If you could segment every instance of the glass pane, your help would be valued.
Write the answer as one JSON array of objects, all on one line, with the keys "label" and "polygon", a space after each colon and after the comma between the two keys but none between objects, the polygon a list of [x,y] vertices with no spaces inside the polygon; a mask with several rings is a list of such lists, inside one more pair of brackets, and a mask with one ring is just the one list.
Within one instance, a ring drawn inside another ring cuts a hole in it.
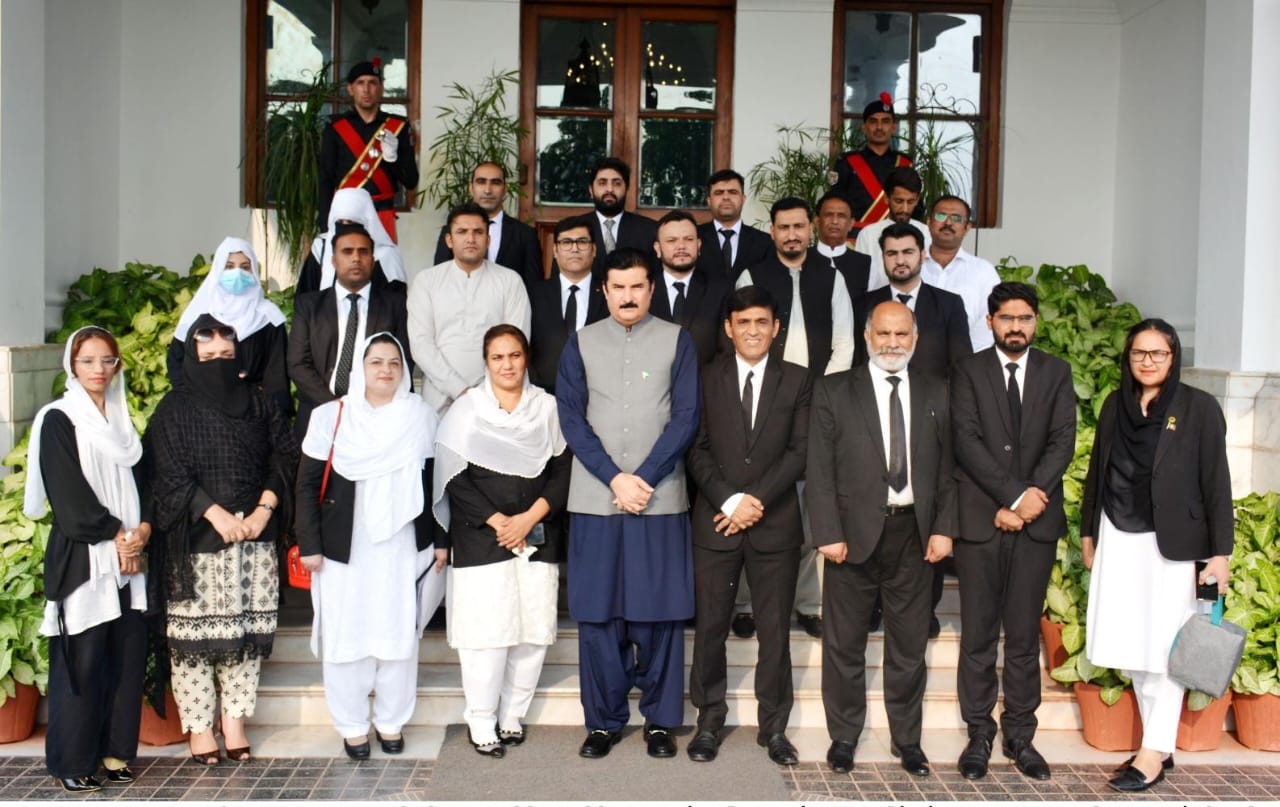
[{"label": "glass pane", "polygon": [[314,80],[315,74],[329,58],[332,48],[332,2],[328,0],[270,0],[267,10],[266,86],[269,94],[293,95],[305,92]]},{"label": "glass pane", "polygon": [[551,205],[564,204],[591,204],[588,189],[587,169],[595,159],[610,154],[610,120],[606,118],[560,117],[539,117],[536,126],[536,141],[538,150],[535,203]]},{"label": "glass pane", "polygon": [[[267,204],[273,204],[276,199],[273,165],[273,147],[299,151],[310,150],[318,155],[320,144],[320,132],[335,110],[330,104],[321,105],[315,115],[308,118],[305,103],[296,101],[269,102],[267,113],[266,147],[264,152],[263,183]],[[303,145],[302,132],[311,131],[310,145]]]},{"label": "glass pane", "polygon": [[643,207],[677,207],[682,208],[705,207],[706,179],[712,172],[714,137],[714,121],[702,119],[643,119],[641,123],[641,140],[639,205]]},{"label": "glass pane", "polygon": [[337,74],[341,82],[350,67],[358,62],[379,60],[383,68],[384,94],[391,97],[407,95],[408,55],[408,0],[343,0],[340,7],[340,53]]},{"label": "glass pane", "polygon": [[713,111],[715,107],[717,25],[713,23],[673,22],[644,22],[644,47],[641,77],[643,108],[651,110]]},{"label": "glass pane", "polygon": [[929,107],[935,107],[953,114],[974,115],[979,112],[981,73],[981,16],[967,14],[921,14],[919,18],[918,109],[923,112],[931,111]]},{"label": "glass pane", "polygon": [[921,175],[924,186],[924,196],[927,204],[942,194],[954,194],[969,202],[972,208],[977,208],[979,201],[973,197],[976,186],[977,166],[975,158],[975,143],[976,121],[937,121],[923,120],[916,124],[916,139],[912,153],[915,168]]},{"label": "glass pane", "polygon": [[538,107],[587,108],[612,109],[612,88],[615,45],[614,28],[609,21],[541,18],[539,22],[537,47],[538,69],[536,103]]},{"label": "glass pane", "polygon": [[[845,25],[844,110],[860,115],[863,108],[878,97],[881,92],[888,92],[896,99],[906,99],[908,91],[911,26],[911,15],[907,13],[852,11],[846,13]],[[906,111],[905,104],[899,103],[895,107],[900,113]]]}]

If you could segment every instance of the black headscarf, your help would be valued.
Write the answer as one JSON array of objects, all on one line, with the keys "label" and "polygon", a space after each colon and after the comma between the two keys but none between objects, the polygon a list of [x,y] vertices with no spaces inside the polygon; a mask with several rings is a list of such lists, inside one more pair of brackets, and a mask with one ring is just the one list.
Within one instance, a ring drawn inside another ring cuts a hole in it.
[{"label": "black headscarf", "polygon": [[236,345],[236,357],[229,359],[218,358],[202,361],[198,358],[196,334],[202,330],[228,327],[207,312],[197,318],[188,332],[184,347],[184,358],[182,368],[184,385],[197,405],[215,409],[232,418],[241,419],[247,414],[250,406],[250,386],[243,380],[242,365],[238,340],[233,340]]},{"label": "black headscarf", "polygon": [[[1180,340],[1172,326],[1160,319],[1147,319],[1130,328],[1121,362],[1122,375],[1115,433],[1108,465],[1103,503],[1107,514],[1115,526],[1127,532],[1149,532],[1155,530],[1151,493],[1151,477],[1157,445],[1179,386],[1181,357]],[[1166,337],[1171,351],[1169,372],[1156,398],[1150,401],[1145,415],[1141,407],[1142,384],[1133,376],[1129,354],[1137,334],[1154,330]]]}]

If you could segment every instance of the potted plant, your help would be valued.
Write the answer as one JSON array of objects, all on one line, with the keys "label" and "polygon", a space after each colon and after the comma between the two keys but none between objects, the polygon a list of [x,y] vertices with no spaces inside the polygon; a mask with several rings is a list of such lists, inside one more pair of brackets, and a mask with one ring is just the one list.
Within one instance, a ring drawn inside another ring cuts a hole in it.
[{"label": "potted plant", "polygon": [[1280,751],[1280,677],[1277,672],[1278,636],[1280,632],[1280,492],[1252,494],[1236,502],[1236,527],[1230,587],[1226,596],[1226,619],[1248,630],[1242,660],[1233,677],[1231,686],[1238,738],[1243,745],[1259,750]]},{"label": "potted plant", "polygon": [[[481,82],[479,88],[471,88],[455,82],[447,85],[449,104],[436,107],[438,120],[443,123],[443,132],[431,142],[425,197],[430,199],[437,209],[446,209],[471,198],[469,188],[474,167],[483,162],[495,162],[508,171],[518,164],[520,142],[529,132],[519,125],[519,116],[507,111],[506,92],[519,85],[519,73],[514,71],[492,73]],[[521,182],[508,183],[510,192],[507,198],[508,212],[513,212],[523,191]]]},{"label": "potted plant", "polygon": [[1217,750],[1224,732],[1224,724],[1227,713],[1233,699],[1233,694],[1229,689],[1222,698],[1216,699],[1206,693],[1195,691],[1188,692],[1184,698],[1183,712],[1180,716],[1176,745],[1179,750],[1200,751]]},{"label": "potted plant", "polygon": [[829,175],[833,156],[846,150],[850,144],[846,142],[841,130],[795,125],[777,127],[776,131],[780,138],[778,149],[767,161],[757,164],[747,173],[748,184],[751,192],[758,202],[767,207],[779,199],[793,196],[805,199],[812,207],[830,187]]}]

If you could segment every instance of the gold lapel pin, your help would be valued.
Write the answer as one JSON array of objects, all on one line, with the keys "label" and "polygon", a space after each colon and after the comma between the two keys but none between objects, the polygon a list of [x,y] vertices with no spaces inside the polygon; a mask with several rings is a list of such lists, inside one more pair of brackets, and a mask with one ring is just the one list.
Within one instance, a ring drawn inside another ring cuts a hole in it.
[{"label": "gold lapel pin", "polygon": [[1166,430],[1170,431],[1176,431],[1176,417],[1170,416],[1167,420]]}]

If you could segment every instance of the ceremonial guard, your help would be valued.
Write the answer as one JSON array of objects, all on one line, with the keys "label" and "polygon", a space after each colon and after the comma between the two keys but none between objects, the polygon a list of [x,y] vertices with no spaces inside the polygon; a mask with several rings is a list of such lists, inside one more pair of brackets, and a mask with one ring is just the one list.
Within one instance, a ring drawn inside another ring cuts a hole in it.
[{"label": "ceremonial guard", "polygon": [[891,148],[892,138],[897,130],[892,98],[888,92],[882,92],[877,99],[867,104],[863,111],[861,128],[866,138],[866,144],[861,150],[846,152],[840,155],[828,176],[833,189],[845,196],[851,205],[854,220],[849,239],[855,238],[859,229],[889,217],[890,207],[883,185],[887,174],[892,168],[912,166],[912,161],[908,156]]}]

